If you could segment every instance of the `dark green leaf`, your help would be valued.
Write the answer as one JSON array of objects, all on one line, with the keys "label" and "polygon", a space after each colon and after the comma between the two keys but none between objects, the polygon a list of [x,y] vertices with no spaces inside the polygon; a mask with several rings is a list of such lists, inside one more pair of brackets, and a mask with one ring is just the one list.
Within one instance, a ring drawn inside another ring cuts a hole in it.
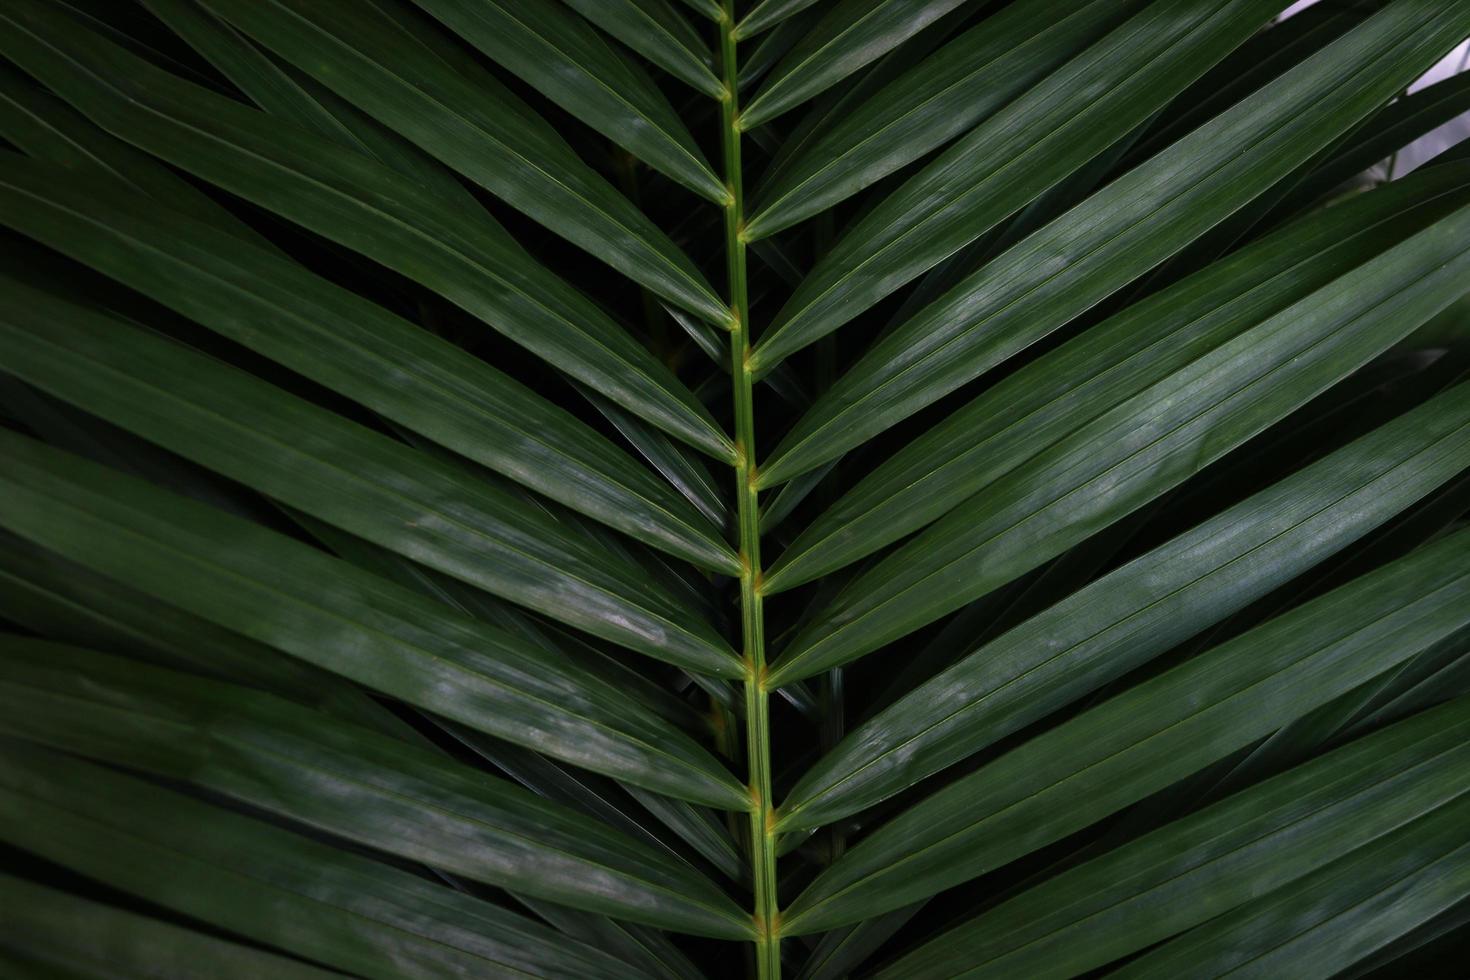
[{"label": "dark green leaf", "polygon": [[[1280,81],[1222,114],[1014,246],[881,340],[809,411],[762,466],[762,485],[773,485],[857,445],[1037,341],[1176,252],[1352,128],[1470,32],[1470,8],[1426,19],[1421,0],[1399,0],[1285,75]],[[808,313],[801,292],[840,304],[844,320],[870,305],[853,294],[865,291],[889,292],[911,275],[865,272],[843,288],[814,273],[782,316],[783,328],[765,340],[755,358],[761,371],[842,322]],[[907,247],[892,254],[915,275],[978,233],[953,241],[926,231],[922,249]],[[882,216],[877,210],[848,235],[876,256],[892,243],[868,232]],[[1010,109],[980,127],[924,173],[935,172],[977,139],[1010,118]],[[941,194],[952,220],[968,226],[978,213],[968,197]],[[904,203],[905,190],[883,205],[908,227],[923,228],[925,222]],[[1108,118],[1129,121],[1119,138],[1157,106],[1135,95],[1127,101],[1149,112],[1110,112]],[[1021,157],[1004,156],[1012,179],[1030,179],[1041,171]],[[823,263],[848,279],[859,271],[838,247]],[[1014,193],[989,190],[1007,214],[1025,202]],[[1151,16],[1158,4],[1090,51],[1088,57]],[[1234,41],[1257,12],[1238,11]],[[1203,43],[1209,32],[1195,31],[1189,43]],[[1169,57],[1149,67],[1163,70]]]},{"label": "dark green leaf", "polygon": [[[739,128],[751,130],[817,95],[922,30],[925,26],[959,6],[966,0],[843,0],[830,8],[812,30],[782,60],[764,86],[740,113]],[[737,39],[747,32],[748,19],[735,29]],[[785,17],[797,11],[789,6],[780,16]]]},{"label": "dark green leaf", "polygon": [[183,168],[366,255],[432,289],[522,345],[660,427],[720,458],[731,455],[730,441],[678,379],[598,307],[541,266],[469,198],[405,187],[402,173],[333,140],[295,129],[163,72],[56,17],[31,19],[4,46],[11,56],[64,95],[100,125]]},{"label": "dark green leaf", "polygon": [[283,536],[11,434],[0,432],[8,466],[0,477],[0,524],[46,548],[210,621],[420,707],[571,763],[680,797],[730,809],[748,809],[748,793],[704,749],[639,705],[586,679],[568,660],[446,610],[436,603]]},{"label": "dark green leaf", "polygon": [[[0,904],[7,910],[0,922],[0,951],[25,957],[32,970],[41,964],[72,980],[123,976],[186,977],[206,963],[211,976],[223,980],[256,980],[264,976],[284,980],[328,980],[341,975],[304,963],[46,887],[0,873]],[[23,974],[37,978],[49,975],[39,972]]]},{"label": "dark green leaf", "polygon": [[504,488],[415,450],[176,343],[0,277],[5,313],[0,315],[0,334],[14,353],[5,368],[29,383],[290,505],[453,576],[643,652],[705,672],[736,676],[740,668],[720,637],[675,598],[641,579],[636,566],[572,533],[554,517]]},{"label": "dark green leaf", "polygon": [[663,297],[716,323],[727,323],[730,313],[696,268],[653,223],[577,157],[553,128],[486,72],[466,74],[462,65],[445,63],[397,20],[352,0],[205,0],[206,6],[350,102],[521,211]]},{"label": "dark green leaf", "polygon": [[639,70],[606,45],[597,32],[555,0],[413,0],[416,4],[493,60],[507,68],[578,118],[661,172],[722,207],[730,200],[730,192],[713,172],[684,125],[657,87]]},{"label": "dark green leaf", "polygon": [[775,179],[762,183],[756,196],[755,212],[746,225],[746,239],[756,241],[799,222],[847,198],[970,129],[1012,101],[1144,5],[1145,0],[1022,0],[981,22],[842,115],[821,137],[807,140],[798,155],[786,161]]},{"label": "dark green leaf", "polygon": [[925,683],[850,734],[838,748],[810,768],[781,804],[780,827],[793,830],[821,825],[875,803],[1027,726],[1137,667],[1328,558],[1470,466],[1470,385],[1462,385],[1112,572],[979,649]]},{"label": "dark green leaf", "polygon": [[1458,166],[1420,174],[1306,218],[1114,316],[992,386],[879,465],[803,531],[766,573],[765,590],[770,595],[848,564],[928,524],[1148,384],[1152,384],[1365,263],[1466,200],[1470,167]]},{"label": "dark green leaf", "polygon": [[[1248,37],[1278,5],[1274,0],[1232,0],[1207,6],[1182,0],[1158,0],[985,121],[856,222],[815,268],[778,314],[757,350],[754,365],[759,373],[835,329],[982,234],[1136,128],[1211,65]],[[1136,194],[1150,211],[1173,196],[1154,174],[1135,171]],[[1195,180],[1210,169],[1200,149],[1181,146],[1192,165],[1171,164],[1163,169],[1177,180]],[[1101,233],[1089,222],[1066,224],[1071,234]],[[900,331],[905,338],[925,322],[921,314]],[[1050,278],[1055,269],[1038,262],[1034,274]],[[1125,212],[1112,202],[1106,209],[1122,222]]]},{"label": "dark green leaf", "polygon": [[620,980],[627,975],[623,964],[534,922],[399,869],[70,757],[16,743],[0,745],[0,834],[7,842],[181,914],[356,975],[387,980],[514,973],[556,980],[570,976]]},{"label": "dark green leaf", "polygon": [[336,722],[272,696],[56,644],[10,637],[0,644],[0,730],[27,740],[210,790],[398,856],[466,877],[588,910],[686,932],[737,940],[750,935],[750,918],[705,878],[629,837],[509,783],[447,760],[441,753]]},{"label": "dark green leaf", "polygon": [[894,909],[974,877],[1083,828],[1230,753],[1410,657],[1470,623],[1470,530],[1459,532],[1133,688],[1022,745],[916,805],[875,831],[814,881],[788,908],[784,925],[793,935],[829,928]]},{"label": "dark green leaf", "polygon": [[566,4],[656,65],[708,96],[721,100],[728,96],[724,84],[714,75],[712,58],[706,44],[690,27],[685,18],[670,6],[668,0],[563,0]]},{"label": "dark green leaf", "polygon": [[[1358,885],[1373,888],[1377,876],[1393,877],[1395,859],[1428,856],[1447,842],[1470,843],[1470,740],[1470,701],[1460,700],[1352,744],[1066,872],[941,935],[894,964],[883,976],[1068,977],[1077,975],[1236,908],[1130,967],[1171,961],[1175,971],[1160,976],[1215,975],[1201,958],[1173,958],[1172,951],[1262,908],[1275,912],[1277,926],[1293,928],[1306,923],[1283,905],[1298,890],[1312,891],[1322,879],[1348,868],[1363,872]],[[1300,964],[1271,975],[1314,976]],[[1253,937],[1239,937],[1241,951],[1250,951]],[[1335,893],[1351,901],[1354,885]],[[1264,902],[1251,900],[1271,890]]]},{"label": "dark green leaf", "polygon": [[1066,549],[1170,489],[1366,363],[1470,289],[1470,207],[1463,207],[1283,310],[1070,433],[1056,445],[954,510],[856,581],[795,639],[774,668],[772,681],[796,679],[852,659],[956,609]]}]

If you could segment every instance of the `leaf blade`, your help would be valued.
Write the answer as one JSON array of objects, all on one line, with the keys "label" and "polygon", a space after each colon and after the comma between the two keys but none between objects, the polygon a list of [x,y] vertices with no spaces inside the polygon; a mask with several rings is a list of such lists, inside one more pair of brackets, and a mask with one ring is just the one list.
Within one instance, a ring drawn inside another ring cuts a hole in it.
[{"label": "leaf blade", "polygon": [[[1277,83],[1222,114],[1012,247],[881,340],[820,399],[762,465],[763,485],[773,485],[864,441],[1030,345],[1186,245],[1344,133],[1421,73],[1470,29],[1470,12],[1456,11],[1453,19],[1429,15],[1418,0],[1398,0],[1284,75]],[[762,370],[780,359],[756,353]],[[761,344],[778,347],[775,332]],[[801,343],[820,334],[804,330]],[[943,199],[953,207],[964,199]]]},{"label": "leaf blade", "polygon": [[[797,678],[860,655],[984,594],[1146,503],[1345,377],[1463,294],[1470,281],[1470,207],[1461,207],[1343,276],[1068,435],[1056,449],[1021,467],[947,515],[857,580],[794,640],[773,668],[773,681]],[[1026,524],[1050,511],[1055,531],[1035,534]]]},{"label": "leaf blade", "polygon": [[2,476],[7,490],[0,502],[0,526],[100,573],[125,579],[133,587],[291,655],[477,729],[589,769],[712,806],[740,810],[749,808],[748,793],[703,748],[643,707],[586,681],[573,665],[502,632],[449,612],[433,602],[281,535],[12,434],[0,433],[10,465]]},{"label": "leaf blade", "polygon": [[1176,781],[1415,654],[1470,622],[1470,531],[1461,531],[1141,684],[1035,738],[904,812],[845,854],[790,905],[784,925],[797,934],[854,921],[901,906],[965,880],[1081,828]]},{"label": "leaf blade", "polygon": [[853,732],[841,745],[808,769],[781,804],[779,826],[794,830],[813,827],[865,808],[1039,720],[1172,648],[1175,644],[1314,567],[1470,467],[1470,387],[1463,384],[1089,584],[920,685]]},{"label": "leaf blade", "polygon": [[0,767],[0,824],[13,844],[125,891],[256,940],[366,977],[441,977],[446,974],[518,971],[549,978],[584,974],[609,980],[625,975],[625,965],[524,918],[403,871],[65,755],[9,741],[3,748],[5,765]]},{"label": "leaf blade", "polygon": [[271,696],[72,647],[6,637],[0,660],[7,733],[56,749],[190,783],[375,848],[461,876],[592,911],[670,929],[728,939],[749,938],[748,917],[705,878],[622,833],[473,768],[453,763],[439,752],[335,722]]}]

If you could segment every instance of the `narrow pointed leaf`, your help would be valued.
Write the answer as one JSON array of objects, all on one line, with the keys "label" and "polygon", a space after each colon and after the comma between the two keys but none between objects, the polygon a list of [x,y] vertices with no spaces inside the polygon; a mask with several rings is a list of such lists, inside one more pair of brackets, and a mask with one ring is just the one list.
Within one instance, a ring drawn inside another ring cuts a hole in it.
[{"label": "narrow pointed leaf", "polygon": [[626,696],[686,731],[698,730],[697,715],[691,707],[627,664],[614,658],[584,638],[556,629],[509,603],[341,529],[298,512],[292,512],[292,518],[329,550],[357,567],[429,597],[463,615],[511,633],[534,646],[572,659],[587,678],[618,689]]},{"label": "narrow pointed leaf", "polygon": [[855,658],[972,601],[1154,499],[1362,366],[1470,289],[1470,207],[1463,206],[1357,269],[1255,326],[1087,424],[950,513],[856,581],[796,638],[774,667],[772,681],[800,678]]},{"label": "narrow pointed leaf", "polygon": [[122,186],[229,234],[235,235],[267,249],[276,249],[265,238],[162,164],[100,130],[53,95],[43,91],[5,65],[0,65],[0,136],[27,155],[71,171],[116,179]]},{"label": "narrow pointed leaf", "polygon": [[[836,84],[860,68],[907,40],[933,21],[959,6],[965,0],[844,0],[829,9],[811,32],[788,53],[762,88],[741,112],[739,123],[742,129],[752,129],[799,105]],[[738,37],[745,29],[744,23],[735,29]]]},{"label": "narrow pointed leaf", "polygon": [[3,220],[146,293],[223,334],[456,451],[564,503],[719,570],[732,572],[737,563],[706,521],[680,497],[579,420],[493,368],[369,302],[293,264],[200,225],[186,223],[139,200],[81,181],[64,181],[20,159],[0,159],[0,196],[7,200]]},{"label": "narrow pointed leaf", "polygon": [[[946,932],[892,965],[882,976],[1061,977],[1084,973],[1235,908],[1244,913],[1302,886],[1311,887],[1314,869],[1327,870],[1338,857],[1353,867],[1433,840],[1424,831],[1431,826],[1440,838],[1457,821],[1462,842],[1470,840],[1470,823],[1465,823],[1470,786],[1470,701],[1461,700],[1367,737],[1063,873]],[[1184,967],[1184,973],[1208,975],[1197,959]],[[1158,951],[1188,943],[1194,932]],[[1250,901],[1267,890],[1272,895],[1259,902]],[[1293,916],[1282,916],[1281,924],[1299,921]]]},{"label": "narrow pointed leaf", "polygon": [[[1470,8],[1445,13],[1425,0],[1395,0],[1386,9],[1286,74],[1278,82],[1225,112],[1014,246],[884,338],[818,401],[761,467],[766,486],[788,478],[871,437],[1027,347],[1173,254],[1345,134],[1470,32]],[[864,307],[841,290],[845,316]],[[892,276],[868,276],[863,281],[898,284]],[[756,354],[763,370],[780,359]],[[948,201],[970,208],[962,197],[944,197]],[[807,341],[825,332],[802,330]]]},{"label": "narrow pointed leaf", "polygon": [[723,82],[715,76],[707,42],[691,28],[684,16],[670,6],[669,0],[562,0],[584,17],[658,66],[700,92],[715,99],[723,99],[727,94]]},{"label": "narrow pointed leaf", "polygon": [[[381,127],[309,79],[288,71],[238,32],[191,0],[143,0],[145,6],[215,67],[262,110],[375,159],[444,198],[456,207],[479,211],[479,204],[447,169],[396,134]],[[174,77],[164,73],[146,73],[156,79]],[[88,56],[87,64],[96,69],[102,65]]]},{"label": "narrow pointed leaf", "polygon": [[7,461],[0,498],[0,526],[205,619],[415,705],[571,763],[676,796],[728,809],[748,809],[748,793],[709,754],[681,732],[616,692],[589,683],[573,663],[444,609],[440,605],[288,538],[11,434],[0,433]]},{"label": "narrow pointed leaf", "polygon": [[737,38],[744,40],[781,23],[792,16],[815,4],[818,0],[760,0],[738,24],[735,29]]},{"label": "narrow pointed leaf", "polygon": [[995,113],[1145,5],[1145,0],[1064,0],[1022,0],[977,24],[843,115],[838,122],[782,166],[776,179],[759,187],[752,217],[746,223],[746,239],[755,242],[833,206],[968,130]]},{"label": "narrow pointed leaf", "polygon": [[[0,920],[0,951],[27,958],[34,969],[37,963],[56,968],[58,976],[81,978],[119,976],[185,977],[207,963],[210,975],[221,980],[255,980],[267,976],[281,980],[330,980],[341,975],[286,957],[60,891],[5,874],[0,874],[0,903],[7,912]],[[27,976],[46,976],[39,972]]]},{"label": "narrow pointed leaf", "polygon": [[[1158,0],[1080,54],[955,143],[850,227],[842,239],[816,266],[778,314],[754,355],[761,372],[846,322],[992,228],[1141,124],[1208,68],[1254,32],[1279,5],[1268,0],[1234,0],[1206,5],[1183,0]],[[1199,168],[1187,168],[1177,178],[1198,177]]]},{"label": "narrow pointed leaf", "polygon": [[852,732],[838,747],[810,768],[781,804],[781,827],[791,830],[817,826],[869,806],[976,752],[1132,670],[1343,549],[1470,466],[1470,385],[1462,385],[1112,572],[970,654]]},{"label": "narrow pointed leaf", "polygon": [[372,258],[439,293],[485,323],[663,429],[715,456],[729,456],[729,441],[702,406],[676,377],[602,310],[534,260],[483,209],[445,193],[405,188],[402,172],[367,159],[339,142],[298,130],[154,68],[117,47],[53,17],[32,17],[1,47],[106,129],[209,181]]},{"label": "narrow pointed leaf", "polygon": [[1289,975],[1303,980],[1333,977],[1470,897],[1470,806],[1463,799],[1407,826],[1385,840],[1366,846],[1308,877],[1209,922],[1137,960],[1113,975],[1123,978],[1176,977],[1182,964],[1202,975],[1225,975],[1246,967],[1266,975]]},{"label": "narrow pointed leaf", "polygon": [[494,61],[508,69],[580,120],[656,169],[716,204],[725,205],[730,193],[712,170],[684,125],[657,87],[639,70],[606,45],[596,30],[565,8],[559,0],[413,0],[423,9]]},{"label": "narrow pointed leaf", "polygon": [[499,486],[372,431],[176,343],[0,278],[6,315],[0,315],[0,334],[15,353],[6,368],[43,390],[272,497],[453,576],[634,649],[705,672],[730,674],[737,670],[723,640],[684,605],[641,578],[636,565],[588,543],[541,510]]},{"label": "narrow pointed leaf", "polygon": [[651,221],[576,156],[552,127],[486,72],[467,77],[459,66],[446,63],[396,20],[352,0],[204,0],[207,7],[347,100],[506,202],[669,301],[720,324],[729,320],[728,310],[689,259]]},{"label": "narrow pointed leaf", "polygon": [[576,907],[679,931],[736,940],[749,936],[750,919],[707,879],[627,836],[506,782],[450,761],[441,753],[332,721],[271,696],[80,649],[12,637],[0,644],[0,728],[16,737],[211,790],[372,847],[459,875]]},{"label": "narrow pointed leaf", "polygon": [[721,495],[703,462],[665,436],[599,393],[583,387],[582,393],[618,431],[713,527],[722,529],[731,525],[732,517],[728,503]]},{"label": "narrow pointed leaf", "polygon": [[1287,722],[1405,660],[1470,623],[1470,531],[1461,531],[1133,688],[1035,738],[905,811],[864,839],[815,880],[788,908],[782,927],[795,935],[829,928],[894,909],[970,879],[1083,828],[1245,746]]},{"label": "narrow pointed leaf", "polygon": [[1308,205],[1358,174],[1374,166],[1433,130],[1470,110],[1470,73],[1462,72],[1396,101],[1382,110],[1353,135],[1343,150],[1295,187],[1282,206],[1283,210]]},{"label": "narrow pointed leaf", "polygon": [[174,911],[256,941],[356,975],[387,980],[512,973],[555,980],[571,975],[616,980],[627,975],[623,964],[532,921],[413,874],[90,763],[10,741],[0,748],[0,834],[11,844]]},{"label": "narrow pointed leaf", "polygon": [[1256,324],[1348,273],[1468,199],[1470,167],[1458,166],[1419,174],[1307,217],[1114,316],[992,386],[879,465],[799,535],[766,573],[765,588],[770,595],[826,574],[918,530],[1148,384],[1155,383]]},{"label": "narrow pointed leaf", "polygon": [[327,716],[398,737],[410,736],[410,729],[350,681],[196,617],[38,547],[7,532],[0,532],[0,555],[5,564],[0,573],[0,614],[13,623],[57,641],[120,653],[142,661],[265,690],[307,706]]}]

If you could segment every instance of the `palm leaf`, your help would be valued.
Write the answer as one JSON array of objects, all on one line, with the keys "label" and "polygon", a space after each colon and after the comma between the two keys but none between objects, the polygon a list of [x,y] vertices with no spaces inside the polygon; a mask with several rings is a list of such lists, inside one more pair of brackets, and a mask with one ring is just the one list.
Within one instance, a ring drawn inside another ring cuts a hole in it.
[{"label": "palm leaf", "polygon": [[1278,0],[11,0],[0,17],[0,901],[0,973],[19,976],[710,977],[1451,976],[1470,926],[1470,144],[1435,145],[1470,112],[1469,5],[1421,0],[1299,6]]}]

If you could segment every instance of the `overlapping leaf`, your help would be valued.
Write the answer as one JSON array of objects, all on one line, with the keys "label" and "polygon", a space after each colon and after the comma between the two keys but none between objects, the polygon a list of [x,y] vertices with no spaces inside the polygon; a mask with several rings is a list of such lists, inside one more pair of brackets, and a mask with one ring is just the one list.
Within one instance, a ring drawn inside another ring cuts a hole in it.
[{"label": "overlapping leaf", "polygon": [[770,595],[839,568],[928,524],[1146,385],[1154,383],[1282,309],[1342,277],[1468,198],[1470,166],[1427,171],[1301,220],[1160,293],[1131,306],[980,394],[865,475],[842,498],[803,530],[766,573],[765,588]]},{"label": "overlapping leaf", "polygon": [[508,971],[538,977],[586,976],[612,979],[626,976],[626,965],[523,917],[377,861],[56,752],[8,742],[0,772],[0,831],[7,841],[103,883],[248,938],[357,975],[378,978],[436,978],[455,973],[494,974]]},{"label": "overlapping leaf", "polygon": [[201,617],[388,694],[502,738],[578,765],[679,797],[731,809],[748,809],[748,794],[703,748],[643,707],[589,679],[566,659],[446,610],[442,606],[281,535],[12,434],[0,434],[7,462],[0,499],[0,525],[68,558]]},{"label": "overlapping leaf", "polygon": [[667,100],[645,75],[605,44],[598,32],[553,0],[413,0],[419,6],[491,58],[532,85],[580,119],[655,168],[714,203],[725,205],[730,195]]},{"label": "overlapping leaf", "polygon": [[786,910],[785,928],[796,934],[822,930],[892,910],[989,871],[1085,827],[1273,731],[1281,725],[1407,659],[1470,622],[1470,531],[1460,531],[1136,687],[1037,737],[919,803],[875,831],[820,875]]},{"label": "overlapping leaf", "polygon": [[[1469,702],[1462,699],[1340,749],[1060,875],[937,937],[891,966],[884,976],[1059,977],[1080,974],[1233,909],[1239,909],[1135,962],[1125,973],[1167,963],[1185,972],[1204,971],[1204,957],[1176,958],[1176,951],[1261,907],[1272,909],[1281,925],[1303,922],[1280,904],[1346,866],[1365,873],[1358,883],[1373,888],[1377,874],[1394,877],[1396,858],[1423,859],[1438,847],[1470,844],[1470,805]],[[1258,938],[1236,937],[1241,953],[1253,950]],[[1284,972],[1303,976],[1301,964]],[[1250,901],[1269,891],[1265,901]]]},{"label": "overlapping leaf", "polygon": [[673,303],[723,325],[729,312],[690,260],[651,221],[574,154],[552,127],[489,74],[473,69],[474,62],[447,62],[397,17],[351,0],[206,0],[207,7],[351,103],[524,213]]},{"label": "overlapping leaf", "polygon": [[503,487],[374,432],[187,348],[2,278],[0,292],[7,300],[0,330],[13,354],[6,367],[18,377],[176,452],[280,500],[444,572],[635,649],[705,672],[731,674],[733,657],[696,611],[650,583],[640,584],[637,565],[574,534],[552,516]]},{"label": "overlapping leaf", "polygon": [[[842,0],[823,13],[822,19],[801,39],[774,69],[771,76],[740,113],[739,126],[749,130],[765,123],[836,84],[856,70],[884,54],[958,6],[966,0]],[[755,11],[735,29],[737,38],[760,23],[761,13]]]},{"label": "overlapping leaf", "polygon": [[215,184],[274,211],[428,286],[511,338],[656,425],[718,457],[730,454],[729,440],[685,387],[602,310],[539,264],[470,199],[437,190],[427,177],[421,193],[404,186],[403,173],[332,139],[297,130],[155,68],[107,41],[77,29],[64,18],[31,16],[3,46],[12,57],[110,131]]},{"label": "overlapping leaf", "polygon": [[286,980],[329,980],[338,974],[299,961],[70,894],[7,875],[0,875],[0,899],[7,911],[0,923],[0,963],[16,976],[63,976],[90,977],[122,972],[138,975],[184,975],[202,963],[208,963],[212,975],[223,980],[253,980],[265,975]]},{"label": "overlapping leaf", "polygon": [[[1268,0],[1234,0],[1210,7],[1176,0],[1158,0],[979,126],[912,177],[848,230],[841,241],[819,262],[776,317],[754,354],[756,370],[763,371],[854,317],[991,228],[1145,121],[1208,67],[1250,35],[1278,5]],[[1197,178],[1202,167],[1187,169],[1187,176]]]},{"label": "overlapping leaf", "polygon": [[[1470,32],[1470,9],[1427,15],[1426,0],[1399,0],[1264,89],[1211,121],[1015,245],[882,339],[810,409],[762,465],[762,485],[774,485],[861,443],[1045,336],[1173,254],[1354,127]],[[754,356],[758,371],[768,369],[785,355],[836,327],[981,232],[952,239],[929,228],[922,212],[908,209],[905,188],[858,224],[847,237],[888,264],[883,268],[863,269],[838,247],[800,288]],[[1010,110],[992,119],[912,180],[914,194],[982,137],[1007,122]],[[951,221],[965,231],[981,213],[967,196],[940,192],[920,196],[944,203]],[[892,248],[868,226],[891,221],[923,230],[922,247]],[[1004,153],[996,158],[1011,180],[1034,180],[1042,170]],[[981,191],[1008,214],[1030,198],[980,184]],[[1133,117],[1109,110],[1107,119],[1129,119],[1117,138],[1150,113]],[[1107,39],[1123,34],[1155,10],[1151,8]]]},{"label": "overlapping leaf", "polygon": [[1144,0],[1120,3],[1103,0],[1028,0],[1012,5],[964,33],[847,112],[818,137],[805,139],[799,152],[774,164],[777,173],[758,189],[754,214],[746,223],[746,238],[755,242],[834,205],[966,131],[1007,104],[1144,5]]},{"label": "overlapping leaf", "polygon": [[728,572],[736,569],[730,550],[691,506],[580,421],[501,372],[381,308],[287,261],[201,225],[189,224],[147,202],[95,182],[60,180],[46,169],[12,157],[3,161],[4,221],[95,266],[223,334],[428,437],[572,507],[691,557]]},{"label": "overlapping leaf", "polygon": [[750,919],[706,879],[632,838],[522,789],[450,761],[437,752],[332,721],[268,695],[56,644],[12,638],[0,643],[0,702],[5,704],[0,728],[13,736],[215,791],[393,854],[470,878],[581,908],[681,931],[732,939],[746,938]]},{"label": "overlapping leaf", "polygon": [[825,823],[882,799],[1032,723],[1173,647],[1178,642],[1305,572],[1470,467],[1470,385],[1462,385],[1101,578],[981,648],[914,690],[849,735],[839,747],[808,769],[781,804],[781,827],[794,830]]},{"label": "overlapping leaf", "polygon": [[1423,230],[1105,412],[944,517],[850,585],[792,643],[773,667],[773,681],[796,679],[855,658],[938,618],[1025,572],[1170,489],[1366,363],[1470,289],[1470,207],[1461,207]]}]

